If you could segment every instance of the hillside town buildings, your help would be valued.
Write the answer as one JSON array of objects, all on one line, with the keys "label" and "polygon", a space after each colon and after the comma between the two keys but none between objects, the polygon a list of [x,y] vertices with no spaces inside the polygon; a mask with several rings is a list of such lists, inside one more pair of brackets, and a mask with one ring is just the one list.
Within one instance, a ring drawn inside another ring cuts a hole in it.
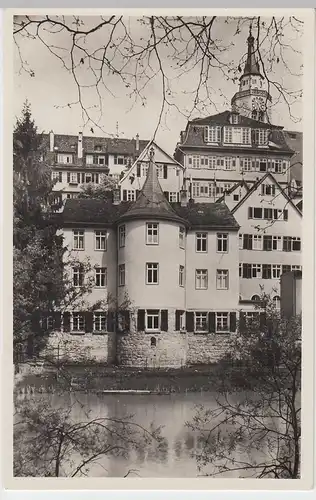
[{"label": "hillside town buildings", "polygon": [[[85,351],[89,348],[100,361],[137,366],[182,366],[186,364],[215,362],[222,356],[230,336],[243,322],[244,318],[258,314],[260,295],[264,292],[271,295],[276,307],[280,307],[280,281],[283,274],[301,271],[302,169],[302,135],[297,132],[287,132],[273,122],[273,104],[254,54],[254,42],[251,32],[248,38],[248,55],[238,90],[232,98],[231,109],[215,115],[189,121],[172,157],[153,141],[117,139],[49,135],[49,156],[57,182],[55,188],[66,202],[61,213],[65,243],[76,258],[91,260],[95,285],[87,300],[92,304],[102,299],[107,304],[101,310],[68,310],[63,313],[60,324],[63,340]],[[116,182],[111,197],[105,200],[76,198],[85,183],[100,184],[108,175]],[[73,284],[79,287],[85,278],[80,267],[73,269]],[[52,345],[60,339],[52,336]]]}]

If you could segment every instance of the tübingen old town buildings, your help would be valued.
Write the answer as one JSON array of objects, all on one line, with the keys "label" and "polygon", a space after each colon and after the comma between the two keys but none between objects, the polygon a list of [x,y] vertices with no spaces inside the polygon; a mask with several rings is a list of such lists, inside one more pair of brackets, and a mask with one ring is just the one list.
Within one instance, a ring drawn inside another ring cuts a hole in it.
[{"label": "t\u00fcbingen old town buildings", "polygon": [[[128,139],[60,135],[50,132],[45,138],[52,167],[56,194],[63,201],[61,213],[65,243],[79,262],[89,258],[94,286],[87,300],[91,305],[103,300],[106,305],[98,309],[64,311],[50,342],[51,347],[59,346],[61,357],[81,352],[99,361],[134,366],[162,367],[214,362],[222,357],[229,339],[244,323],[247,318],[259,313],[257,304],[263,291],[271,295],[276,307],[280,308],[280,279],[285,273],[301,271],[302,169],[302,134],[286,130],[274,123],[272,98],[265,88],[265,81],[254,53],[254,39],[250,32],[247,42],[248,55],[238,90],[232,98],[230,109],[214,115],[189,121],[179,140],[173,156],[154,142],[138,138]],[[77,198],[83,184],[103,184],[108,178],[114,182],[108,200]],[[73,268],[73,285],[79,288],[87,278],[80,265]]]}]

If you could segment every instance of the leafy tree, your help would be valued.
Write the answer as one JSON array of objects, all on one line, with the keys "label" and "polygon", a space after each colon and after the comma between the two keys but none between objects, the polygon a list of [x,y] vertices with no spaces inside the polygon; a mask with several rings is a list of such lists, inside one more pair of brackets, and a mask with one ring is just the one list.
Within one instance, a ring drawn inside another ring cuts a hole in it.
[{"label": "leafy tree", "polygon": [[99,199],[103,200],[112,199],[112,195],[113,189],[117,188],[117,181],[108,176],[103,176],[101,179],[101,183],[97,184],[89,183],[81,187],[81,191],[78,196],[80,198],[90,198]]},{"label": "leafy tree", "polygon": [[230,377],[224,376],[216,388],[218,392],[216,407],[210,410],[202,406],[198,407],[196,414],[188,426],[199,434],[201,446],[196,456],[199,471],[204,475],[232,474],[237,473],[239,477],[274,478],[300,478],[300,456],[301,428],[300,420],[301,404],[300,400],[301,384],[301,317],[293,317],[289,319],[282,318],[270,299],[265,294],[261,302],[262,309],[257,318],[239,325],[239,332],[231,344],[231,352],[227,357],[228,363],[242,367]]}]

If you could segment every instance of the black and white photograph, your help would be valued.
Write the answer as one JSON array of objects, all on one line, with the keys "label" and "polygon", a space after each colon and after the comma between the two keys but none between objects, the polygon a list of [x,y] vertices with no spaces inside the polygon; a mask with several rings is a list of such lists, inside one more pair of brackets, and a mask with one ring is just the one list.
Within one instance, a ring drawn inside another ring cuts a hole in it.
[{"label": "black and white photograph", "polygon": [[136,14],[112,11],[92,14],[52,13],[43,11],[13,15],[11,27],[12,48],[13,258],[13,453],[12,474],[14,478],[99,478],[139,479],[208,478],[210,489],[217,478],[250,480],[302,479],[301,351],[302,347],[303,178],[304,18],[301,12],[228,12],[169,13],[151,12]]}]

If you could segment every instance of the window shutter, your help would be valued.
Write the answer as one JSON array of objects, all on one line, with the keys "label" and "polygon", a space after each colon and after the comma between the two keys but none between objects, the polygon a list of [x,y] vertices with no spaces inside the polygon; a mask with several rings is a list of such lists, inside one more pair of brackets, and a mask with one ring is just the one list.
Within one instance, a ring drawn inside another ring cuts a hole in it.
[{"label": "window shutter", "polygon": [[163,165],[163,178],[166,179],[168,178],[168,167],[167,165]]},{"label": "window shutter", "polygon": [[216,331],[216,322],[215,318],[216,318],[215,312],[210,312],[209,315],[209,332],[211,333],[215,333]]},{"label": "window shutter", "polygon": [[61,315],[60,311],[55,311],[53,314],[53,325],[54,329],[59,330],[60,330],[61,326]]},{"label": "window shutter", "polygon": [[180,194],[181,193],[177,192],[177,201],[179,204],[180,200]]},{"label": "window shutter", "polygon": [[67,183],[70,183],[70,172],[67,172]]},{"label": "window shutter", "polygon": [[127,191],[125,190],[123,190],[123,201],[127,201]]},{"label": "window shutter", "polygon": [[235,312],[231,312],[230,315],[230,332],[236,332],[236,314]]},{"label": "window shutter", "polygon": [[186,315],[186,328],[188,332],[194,332],[194,313],[192,312],[187,312]]},{"label": "window shutter", "polygon": [[167,200],[169,201],[169,192],[168,191],[164,191],[164,194]]},{"label": "window shutter", "polygon": [[67,311],[63,313],[63,331],[65,332],[69,332],[70,330],[70,312],[67,312]]},{"label": "window shutter", "polygon": [[[80,173],[77,173],[77,181],[79,185],[80,182]],[[84,182],[84,181],[85,180],[81,181]]]},{"label": "window shutter", "polygon": [[251,219],[253,218],[253,207],[248,207],[248,218]]},{"label": "window shutter", "polygon": [[168,310],[161,310],[161,330],[164,331],[168,331]]},{"label": "window shutter", "polygon": [[87,333],[91,333],[93,330],[93,313],[90,311],[88,311],[84,313],[85,321],[85,332]]},{"label": "window shutter", "polygon": [[130,312],[129,310],[125,310],[123,313],[124,321],[124,330],[125,332],[129,332],[130,330]]},{"label": "window shutter", "polygon": [[180,331],[180,319],[181,311],[177,310],[176,309],[175,316],[175,329],[176,331]]},{"label": "window shutter", "polygon": [[208,126],[205,126],[204,129],[204,140],[205,142],[209,142],[209,130]]},{"label": "window shutter", "polygon": [[283,211],[283,217],[286,222],[288,219],[288,211],[289,210],[285,209]]},{"label": "window shutter", "polygon": [[140,177],[141,175],[141,165],[139,164],[137,164],[137,177]]},{"label": "window shutter", "polygon": [[138,310],[137,319],[137,331],[144,331],[145,329],[145,310],[141,309]]},{"label": "window shutter", "polygon": [[239,317],[239,332],[244,333],[246,332],[246,317],[244,312],[240,312]]},{"label": "window shutter", "polygon": [[136,198],[134,199],[137,199],[140,192],[140,190],[136,190]]}]

